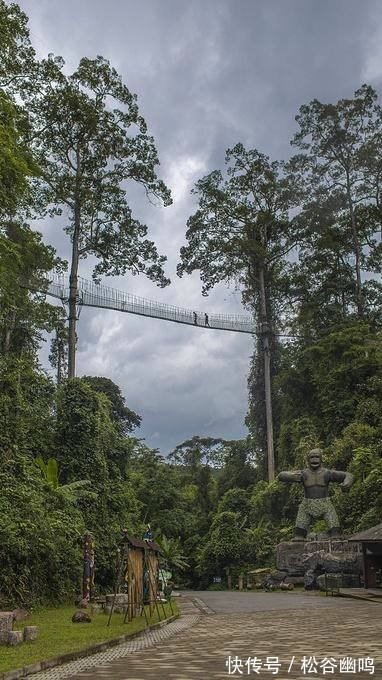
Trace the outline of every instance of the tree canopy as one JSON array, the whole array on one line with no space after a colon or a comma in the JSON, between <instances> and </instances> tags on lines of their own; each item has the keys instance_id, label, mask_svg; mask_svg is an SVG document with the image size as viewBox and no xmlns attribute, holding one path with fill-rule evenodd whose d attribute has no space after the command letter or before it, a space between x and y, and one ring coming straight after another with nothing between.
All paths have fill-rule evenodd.
<instances>
[{"instance_id":1,"label":"tree canopy","mask_svg":"<svg viewBox=\"0 0 382 680\"><path fill-rule=\"evenodd\" d=\"M81 258L94 256L94 276L141 272L160 286L168 285L164 259L148 236L148 227L133 216L125 191L130 180L141 187L143 197L167 206L171 201L169 190L157 174L159 162L154 142L138 109L137 99L107 60L82 58L76 71L68 75L60 56L38 61L29 39L27 18L17 5L0 0L0 487L0 607L74 600L81 579L82 535L91 530L96 541L96 585L100 593L110 592L115 583L116 551L121 528L142 537L148 522L178 583L188 587L213 587L212 581L234 577L250 568L273 565L275 544L290 537L302 489L287 488L272 478L276 467L302 467L309 447L322 446L326 465L353 472L356 480L348 495L333 492L343 527L348 534L379 523L382 506L381 200L380 193L382 117L375 90L365 84L350 98L328 105L315 100L300 107L293 144L299 152L286 162L270 160L266 155L239 143L227 152L225 169L215 169L197 182L194 192L199 204L187 224L187 244L182 248L178 274L200 271L204 294L220 283L235 283L258 324L249 377L249 436L237 441L197 433L180 442L167 457L133 434L142 418L130 408L136 396L126 393L106 375L75 377L77 279ZM59 256L27 222L30 217L48 219L62 214L72 243L69 328L64 310L47 302L45 293L49 271L66 267ZM46 332L54 334L50 357L57 381L40 364L40 349Z\"/></svg>"}]
</instances>

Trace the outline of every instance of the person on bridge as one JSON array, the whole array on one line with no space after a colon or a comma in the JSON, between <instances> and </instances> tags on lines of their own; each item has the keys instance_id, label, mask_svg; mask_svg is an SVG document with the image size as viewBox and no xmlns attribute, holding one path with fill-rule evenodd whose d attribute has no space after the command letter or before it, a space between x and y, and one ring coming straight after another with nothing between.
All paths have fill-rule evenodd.
<instances>
[{"instance_id":1,"label":"person on bridge","mask_svg":"<svg viewBox=\"0 0 382 680\"><path fill-rule=\"evenodd\" d=\"M194 322L195 325L198 325L197 313L195 312L193 312Z\"/></svg>"},{"instance_id":2,"label":"person on bridge","mask_svg":"<svg viewBox=\"0 0 382 680\"><path fill-rule=\"evenodd\" d=\"M208 328L210 324L209 323L209 318L207 313L205 313L205 326L208 326Z\"/></svg>"}]
</instances>

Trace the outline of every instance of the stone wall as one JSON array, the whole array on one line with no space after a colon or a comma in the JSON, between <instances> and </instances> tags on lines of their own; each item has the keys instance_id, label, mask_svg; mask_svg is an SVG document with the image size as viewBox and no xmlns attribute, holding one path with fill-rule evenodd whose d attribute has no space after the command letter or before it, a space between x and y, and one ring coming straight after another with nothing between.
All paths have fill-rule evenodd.
<instances>
[{"instance_id":1,"label":"stone wall","mask_svg":"<svg viewBox=\"0 0 382 680\"><path fill-rule=\"evenodd\" d=\"M279 544L276 549L276 568L281 571L285 571L291 577L303 577L307 570L312 566L310 562L315 559L310 557L319 553L321 558L324 555L333 555L332 563L338 564L338 571L341 571L341 566L350 563L354 563L354 569L349 573L360 573L362 561L360 544L354 543L350 543L346 540L323 540L319 541L299 541L283 542ZM327 560L329 563L329 556Z\"/></svg>"}]
</instances>

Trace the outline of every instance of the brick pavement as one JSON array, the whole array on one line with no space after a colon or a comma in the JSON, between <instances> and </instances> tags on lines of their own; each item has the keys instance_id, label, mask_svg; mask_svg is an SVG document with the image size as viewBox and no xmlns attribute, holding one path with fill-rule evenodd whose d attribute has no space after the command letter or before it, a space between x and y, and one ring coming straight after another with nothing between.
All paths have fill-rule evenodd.
<instances>
[{"instance_id":1,"label":"brick pavement","mask_svg":"<svg viewBox=\"0 0 382 680\"><path fill-rule=\"evenodd\" d=\"M190 628L135 652L66 677L78 680L189 680L209 680L245 677L267 680L274 677L280 680L301 680L305 678L368 678L370 673L342 674L337 669L332 673L324 673L319 667L316 674L304 674L301 670L300 658L314 656L319 663L326 657L337 659L348 656L354 658L370 656L375 660L375 672L373 677L382 680L382 607L378 604L337 600L339 606L333 606L333 599L325 607L321 597L316 599L320 606L315 608L316 598L312 598L311 604L308 608L274 611L223 613L200 616L198 622ZM226 661L229 656L241 659L245 662L248 657L258 657L264 663L258 674L253 670L249 672L243 662L242 673L236 672L229 676ZM282 664L277 675L264 668L266 657L277 657ZM288 674L288 668L293 656L296 660ZM289 602L293 608L293 597Z\"/></svg>"}]
</instances>

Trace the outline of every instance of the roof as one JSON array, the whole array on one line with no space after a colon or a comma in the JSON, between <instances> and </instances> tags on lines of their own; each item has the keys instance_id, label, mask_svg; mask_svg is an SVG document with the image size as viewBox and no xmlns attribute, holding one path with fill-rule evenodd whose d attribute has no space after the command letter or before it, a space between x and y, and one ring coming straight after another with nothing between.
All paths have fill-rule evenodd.
<instances>
[{"instance_id":1,"label":"roof","mask_svg":"<svg viewBox=\"0 0 382 680\"><path fill-rule=\"evenodd\" d=\"M145 550L147 548L156 552L160 552L160 547L156 542L148 540L144 540L138 539L125 533L124 538L131 546Z\"/></svg>"},{"instance_id":2,"label":"roof","mask_svg":"<svg viewBox=\"0 0 382 680\"><path fill-rule=\"evenodd\" d=\"M382 542L382 523L377 525L366 530L353 535L348 540L352 542Z\"/></svg>"}]
</instances>

